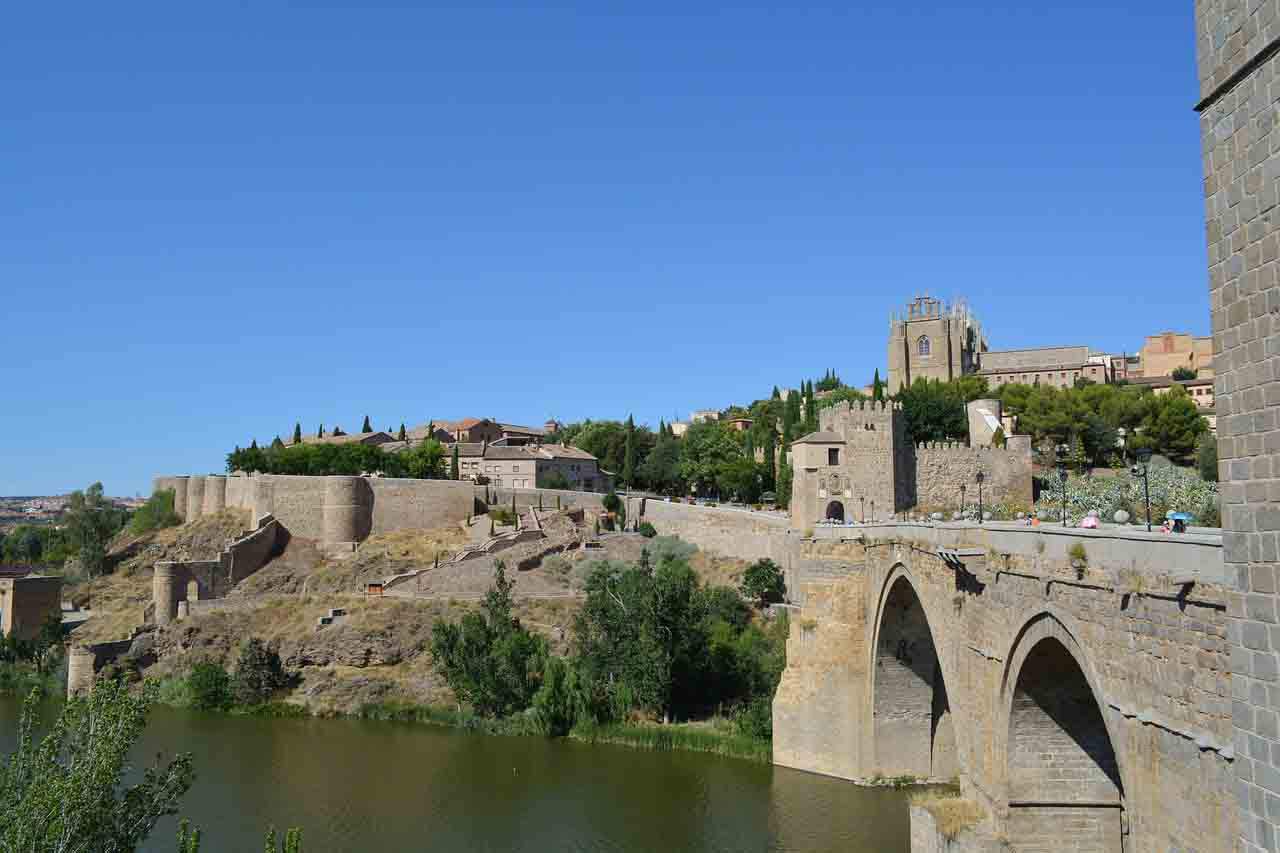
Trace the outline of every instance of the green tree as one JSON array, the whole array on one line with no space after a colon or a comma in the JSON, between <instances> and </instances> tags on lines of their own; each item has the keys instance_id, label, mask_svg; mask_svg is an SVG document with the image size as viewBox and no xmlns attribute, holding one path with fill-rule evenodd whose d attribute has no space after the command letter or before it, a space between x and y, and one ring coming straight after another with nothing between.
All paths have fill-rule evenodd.
<instances>
[{"instance_id":1,"label":"green tree","mask_svg":"<svg viewBox=\"0 0 1280 853\"><path fill-rule=\"evenodd\" d=\"M770 603L784 601L786 589L783 573L776 563L767 558L759 560L752 564L744 571L742 583L740 588L743 596L758 603L761 608Z\"/></svg>"},{"instance_id":2,"label":"green tree","mask_svg":"<svg viewBox=\"0 0 1280 853\"><path fill-rule=\"evenodd\" d=\"M1155 451L1178 461L1187 462L1194 457L1202 435L1207 431L1207 424L1191 398L1181 386L1175 386L1168 394L1151 396L1143 422L1141 437L1152 445Z\"/></svg>"},{"instance_id":3,"label":"green tree","mask_svg":"<svg viewBox=\"0 0 1280 853\"><path fill-rule=\"evenodd\" d=\"M0 850L28 853L128 853L141 847L161 818L174 813L193 780L192 756L184 754L145 770L133 785L125 785L130 754L142 732L155 694L152 688L132 696L121 682L100 680L87 697L70 698L42 741L35 738L40 706L35 692L25 701L17 732L17 746L0 771L0 796L7 807L0 811Z\"/></svg>"},{"instance_id":4,"label":"green tree","mask_svg":"<svg viewBox=\"0 0 1280 853\"><path fill-rule=\"evenodd\" d=\"M137 534L179 525L182 521L175 511L175 490L159 490L152 494L148 501L135 511L129 525L130 532Z\"/></svg>"},{"instance_id":5,"label":"green tree","mask_svg":"<svg viewBox=\"0 0 1280 853\"><path fill-rule=\"evenodd\" d=\"M565 474L556 468L538 477L537 487L541 489L556 490L570 490L572 485Z\"/></svg>"},{"instance_id":6,"label":"green tree","mask_svg":"<svg viewBox=\"0 0 1280 853\"><path fill-rule=\"evenodd\" d=\"M962 389L954 383L948 383L917 378L912 384L899 392L898 399L902 406L908 437L914 443L961 440L967 440L968 432L967 413Z\"/></svg>"},{"instance_id":7,"label":"green tree","mask_svg":"<svg viewBox=\"0 0 1280 853\"><path fill-rule=\"evenodd\" d=\"M323 423L321 423L318 429L317 434L317 438L321 438L325 437L325 431Z\"/></svg>"},{"instance_id":8,"label":"green tree","mask_svg":"<svg viewBox=\"0 0 1280 853\"><path fill-rule=\"evenodd\" d=\"M776 493L778 506L785 509L789 507L792 496L794 472L790 463L785 461L779 466L778 479ZM786 452L784 448L784 461Z\"/></svg>"},{"instance_id":9,"label":"green tree","mask_svg":"<svg viewBox=\"0 0 1280 853\"><path fill-rule=\"evenodd\" d=\"M402 421L397 434L397 440L401 442L407 442L407 434L405 425Z\"/></svg>"},{"instance_id":10,"label":"green tree","mask_svg":"<svg viewBox=\"0 0 1280 853\"><path fill-rule=\"evenodd\" d=\"M533 709L539 725L545 734L555 737L567 735L578 719L586 713L586 697L580 685L577 670L563 659L555 656L548 656L545 662L540 686L532 701Z\"/></svg>"},{"instance_id":11,"label":"green tree","mask_svg":"<svg viewBox=\"0 0 1280 853\"><path fill-rule=\"evenodd\" d=\"M444 448L442 444L434 439L425 439L410 450L400 454L404 459L405 471L409 477L419 479L442 479L444 475Z\"/></svg>"},{"instance_id":12,"label":"green tree","mask_svg":"<svg viewBox=\"0 0 1280 853\"><path fill-rule=\"evenodd\" d=\"M302 433L300 423L296 421L292 439L292 444L297 445L302 443Z\"/></svg>"},{"instance_id":13,"label":"green tree","mask_svg":"<svg viewBox=\"0 0 1280 853\"><path fill-rule=\"evenodd\" d=\"M1218 467L1218 455L1216 438L1210 433L1206 432L1201 439L1197 454L1197 465L1201 478L1208 482L1218 482L1219 478Z\"/></svg>"},{"instance_id":14,"label":"green tree","mask_svg":"<svg viewBox=\"0 0 1280 853\"><path fill-rule=\"evenodd\" d=\"M250 637L241 648L234 677L231 682L231 690L238 704L249 706L260 705L269 701L276 692L287 685L288 681L279 654L256 637Z\"/></svg>"},{"instance_id":15,"label":"green tree","mask_svg":"<svg viewBox=\"0 0 1280 853\"><path fill-rule=\"evenodd\" d=\"M702 422L691 426L682 440L679 467L680 479L687 483L697 494L706 495L722 485L724 474L732 463L744 457L739 434L720 422Z\"/></svg>"},{"instance_id":16,"label":"green tree","mask_svg":"<svg viewBox=\"0 0 1280 853\"><path fill-rule=\"evenodd\" d=\"M673 436L669 429L660 429L660 433L653 449L639 466L637 472L639 478L649 489L664 494L675 494L680 491L681 485L679 468L680 458L680 441Z\"/></svg>"},{"instance_id":17,"label":"green tree","mask_svg":"<svg viewBox=\"0 0 1280 853\"><path fill-rule=\"evenodd\" d=\"M882 381L877 367L874 374L872 399L877 402L882 402L885 398L885 385Z\"/></svg>"},{"instance_id":18,"label":"green tree","mask_svg":"<svg viewBox=\"0 0 1280 853\"><path fill-rule=\"evenodd\" d=\"M91 598L92 580L106 571L107 547L111 537L124 525L124 514L112 506L104 496L102 483L96 482L83 491L77 490L71 494L67 511L64 519L71 541L78 550L79 560L89 581Z\"/></svg>"},{"instance_id":19,"label":"green tree","mask_svg":"<svg viewBox=\"0 0 1280 853\"><path fill-rule=\"evenodd\" d=\"M443 673L446 682L458 697L472 706L476 713L486 716L503 716L528 709L539 687L547 655L546 641L524 629L513 615L511 590L515 582L506 580L504 562L498 561L495 566L494 584L487 593L481 613L466 614L458 623L437 622L433 630L431 645L432 658Z\"/></svg>"},{"instance_id":20,"label":"green tree","mask_svg":"<svg viewBox=\"0 0 1280 853\"><path fill-rule=\"evenodd\" d=\"M363 433L370 433L374 431L371 425L369 416L366 415L363 421L361 431Z\"/></svg>"},{"instance_id":21,"label":"green tree","mask_svg":"<svg viewBox=\"0 0 1280 853\"><path fill-rule=\"evenodd\" d=\"M194 665L187 677L187 684L191 692L192 699L191 706L198 710L225 710L233 704L230 676L221 665L208 661L204 661Z\"/></svg>"},{"instance_id":22,"label":"green tree","mask_svg":"<svg viewBox=\"0 0 1280 853\"><path fill-rule=\"evenodd\" d=\"M452 450L450 468L450 479L456 481L460 479L460 456L458 444L454 443Z\"/></svg>"},{"instance_id":23,"label":"green tree","mask_svg":"<svg viewBox=\"0 0 1280 853\"><path fill-rule=\"evenodd\" d=\"M1179 366L1172 371L1171 378L1176 381L1189 381L1197 378L1197 371L1184 366Z\"/></svg>"},{"instance_id":24,"label":"green tree","mask_svg":"<svg viewBox=\"0 0 1280 853\"><path fill-rule=\"evenodd\" d=\"M634 483L637 461L636 457L635 436L636 430L633 417L629 415L626 422L625 431L622 476L624 484L629 491Z\"/></svg>"}]
</instances>

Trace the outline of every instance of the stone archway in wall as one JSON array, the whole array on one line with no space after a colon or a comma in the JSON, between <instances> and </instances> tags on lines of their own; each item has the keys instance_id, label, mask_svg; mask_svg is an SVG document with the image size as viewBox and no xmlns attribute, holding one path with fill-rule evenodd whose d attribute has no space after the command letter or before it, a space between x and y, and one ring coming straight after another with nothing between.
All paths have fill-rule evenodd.
<instances>
[{"instance_id":1,"label":"stone archway in wall","mask_svg":"<svg viewBox=\"0 0 1280 853\"><path fill-rule=\"evenodd\" d=\"M1124 849L1124 788L1113 735L1079 647L1071 633L1052 615L1042 614L1032 619L1020 634L1005 675L1004 702L1006 717L1005 768L1008 802L1008 832L1012 850L1063 851L1089 850L1101 853L1121 853Z\"/></svg>"},{"instance_id":2,"label":"stone archway in wall","mask_svg":"<svg viewBox=\"0 0 1280 853\"><path fill-rule=\"evenodd\" d=\"M919 778L952 779L960 774L956 727L930 622L915 587L906 574L894 573L879 609L872 672L872 710L874 765L876 772L887 777L908 775Z\"/></svg>"},{"instance_id":3,"label":"stone archway in wall","mask_svg":"<svg viewBox=\"0 0 1280 853\"><path fill-rule=\"evenodd\" d=\"M845 514L845 508L842 502L833 500L827 505L825 516L826 520L833 521L844 522L846 517Z\"/></svg>"}]
</instances>

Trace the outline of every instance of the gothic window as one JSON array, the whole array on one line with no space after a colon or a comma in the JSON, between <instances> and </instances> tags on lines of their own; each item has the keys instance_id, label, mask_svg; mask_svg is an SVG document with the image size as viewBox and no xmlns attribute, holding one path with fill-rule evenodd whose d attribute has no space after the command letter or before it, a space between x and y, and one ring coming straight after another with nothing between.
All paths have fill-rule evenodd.
<instances>
[{"instance_id":1,"label":"gothic window","mask_svg":"<svg viewBox=\"0 0 1280 853\"><path fill-rule=\"evenodd\" d=\"M921 336L918 341L918 354L922 357L927 357L931 355L931 344L930 339L926 336Z\"/></svg>"}]
</instances>

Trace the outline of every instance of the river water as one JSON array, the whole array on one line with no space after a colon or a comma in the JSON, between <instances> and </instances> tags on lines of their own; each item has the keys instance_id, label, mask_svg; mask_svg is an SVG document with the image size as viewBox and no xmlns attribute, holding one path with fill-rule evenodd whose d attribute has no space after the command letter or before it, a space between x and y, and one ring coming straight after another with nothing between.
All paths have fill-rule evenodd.
<instances>
[{"instance_id":1,"label":"river water","mask_svg":"<svg viewBox=\"0 0 1280 853\"><path fill-rule=\"evenodd\" d=\"M305 853L387 851L777 851L865 853L905 853L909 844L905 794L748 762L693 753L647 751L527 737L492 737L421 725L345 720L240 718L156 708L139 749L139 763L150 762L158 752L192 751L198 778L184 802L183 814L203 831L202 850L211 853L257 853L267 825L303 827ZM0 698L0 747L11 750L20 702ZM172 853L176 820L162 822L145 851Z\"/></svg>"}]
</instances>

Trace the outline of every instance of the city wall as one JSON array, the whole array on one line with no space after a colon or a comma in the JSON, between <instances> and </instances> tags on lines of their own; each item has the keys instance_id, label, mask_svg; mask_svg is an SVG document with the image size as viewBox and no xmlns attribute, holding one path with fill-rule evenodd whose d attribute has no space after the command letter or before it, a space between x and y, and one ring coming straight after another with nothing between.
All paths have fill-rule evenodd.
<instances>
[{"instance_id":1,"label":"city wall","mask_svg":"<svg viewBox=\"0 0 1280 853\"><path fill-rule=\"evenodd\" d=\"M985 477L982 493L986 508L1001 503L1016 504L1029 511L1033 502L1032 450L1030 436L1012 436L1004 448L973 447L960 443L933 443L917 445L914 456L914 505L919 507L959 508L962 498L961 485L965 488L963 498L965 506L976 507L980 497L975 475L981 470Z\"/></svg>"},{"instance_id":2,"label":"city wall","mask_svg":"<svg viewBox=\"0 0 1280 853\"><path fill-rule=\"evenodd\" d=\"M176 505L179 495L186 494L185 510L178 510L186 522L228 506L248 509L255 520L271 514L290 534L315 541L332 553L348 553L368 536L405 529L431 529L458 523L476 512L476 488L470 482L347 476L256 475L159 477L154 482L155 489L174 489Z\"/></svg>"}]
</instances>

